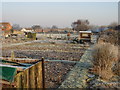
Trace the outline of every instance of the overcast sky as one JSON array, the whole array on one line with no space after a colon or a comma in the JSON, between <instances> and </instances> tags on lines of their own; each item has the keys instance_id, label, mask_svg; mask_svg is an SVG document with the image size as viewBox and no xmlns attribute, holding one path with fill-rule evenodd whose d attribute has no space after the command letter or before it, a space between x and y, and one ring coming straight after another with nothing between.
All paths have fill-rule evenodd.
<instances>
[{"instance_id":1,"label":"overcast sky","mask_svg":"<svg viewBox=\"0 0 120 90\"><path fill-rule=\"evenodd\" d=\"M7 21L11 23L12 24L18 24L23 27L29 27L33 25L38 24L45 27L47 26L50 27L53 25L57 25L59 27L70 27L72 22L77 20L78 19L88 19L90 22L90 24L101 25L107 25L111 23L112 22L118 21L118 3L116 2L79 2L42 2L13 2L7 3L9 2L3 2L2 5L2 20L0 17L0 20L5 21Z\"/></svg>"}]
</instances>

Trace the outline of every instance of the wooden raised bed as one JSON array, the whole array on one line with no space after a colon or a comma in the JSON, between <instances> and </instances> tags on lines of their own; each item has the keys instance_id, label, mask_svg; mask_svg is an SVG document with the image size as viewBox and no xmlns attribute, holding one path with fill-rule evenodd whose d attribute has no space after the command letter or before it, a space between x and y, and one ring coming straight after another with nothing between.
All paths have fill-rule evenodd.
<instances>
[{"instance_id":1,"label":"wooden raised bed","mask_svg":"<svg viewBox=\"0 0 120 90\"><path fill-rule=\"evenodd\" d=\"M25 69L21 71L15 75L14 80L12 83L14 83L14 88L44 88L44 59L40 60L34 64L29 67L28 67ZM4 83L2 83L4 86L3 88L5 88L5 86ZM12 85L11 87L13 87Z\"/></svg>"},{"instance_id":2,"label":"wooden raised bed","mask_svg":"<svg viewBox=\"0 0 120 90\"><path fill-rule=\"evenodd\" d=\"M42 58L42 60L33 65L21 72L16 75L15 78L14 83L15 81L15 87L18 88L44 88L44 61Z\"/></svg>"}]
</instances>

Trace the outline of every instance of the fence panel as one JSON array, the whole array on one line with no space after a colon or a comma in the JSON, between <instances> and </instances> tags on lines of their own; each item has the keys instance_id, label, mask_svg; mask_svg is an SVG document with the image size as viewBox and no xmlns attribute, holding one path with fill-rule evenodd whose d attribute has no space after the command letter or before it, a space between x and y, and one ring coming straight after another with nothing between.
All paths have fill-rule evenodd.
<instances>
[{"instance_id":1,"label":"fence panel","mask_svg":"<svg viewBox=\"0 0 120 90\"><path fill-rule=\"evenodd\" d=\"M42 72L43 74L42 67L42 61L41 61L36 64L31 66L30 68L26 69L23 71L19 73L15 76L15 81L14 79L16 87L17 88L43 88L43 78L42 74L43 76Z\"/></svg>"}]
</instances>

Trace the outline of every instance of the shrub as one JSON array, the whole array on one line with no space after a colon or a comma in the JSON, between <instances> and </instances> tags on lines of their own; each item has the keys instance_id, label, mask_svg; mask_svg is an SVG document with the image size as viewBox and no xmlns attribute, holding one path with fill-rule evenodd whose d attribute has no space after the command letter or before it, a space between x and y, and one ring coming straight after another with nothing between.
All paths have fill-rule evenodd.
<instances>
[{"instance_id":1,"label":"shrub","mask_svg":"<svg viewBox=\"0 0 120 90\"><path fill-rule=\"evenodd\" d=\"M120 76L120 62L118 62L114 65L113 70L114 74Z\"/></svg>"},{"instance_id":2,"label":"shrub","mask_svg":"<svg viewBox=\"0 0 120 90\"><path fill-rule=\"evenodd\" d=\"M100 76L100 78L104 80L108 80L114 75L112 69L112 68L114 64L118 59L117 55L118 57L118 47L108 43L103 43L105 44L98 44L94 47L92 55L93 57L93 67L92 72Z\"/></svg>"},{"instance_id":3,"label":"shrub","mask_svg":"<svg viewBox=\"0 0 120 90\"><path fill-rule=\"evenodd\" d=\"M111 30L107 30L103 32L100 34L100 37L98 42L101 41L105 42L106 43L110 43L116 45L120 44L119 43L119 41L118 41L120 38L120 32L119 31Z\"/></svg>"},{"instance_id":4,"label":"shrub","mask_svg":"<svg viewBox=\"0 0 120 90\"><path fill-rule=\"evenodd\" d=\"M113 67L113 70L114 74L120 76L120 55L118 52L118 60ZM118 51L119 52L120 50L120 45Z\"/></svg>"}]
</instances>

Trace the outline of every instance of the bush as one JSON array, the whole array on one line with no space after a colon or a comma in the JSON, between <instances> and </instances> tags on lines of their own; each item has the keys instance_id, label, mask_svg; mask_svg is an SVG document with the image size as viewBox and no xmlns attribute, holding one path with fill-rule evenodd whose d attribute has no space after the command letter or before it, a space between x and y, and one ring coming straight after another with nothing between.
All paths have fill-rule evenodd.
<instances>
[{"instance_id":1,"label":"bush","mask_svg":"<svg viewBox=\"0 0 120 90\"><path fill-rule=\"evenodd\" d=\"M27 37L27 38L34 39L35 41L36 37L36 33L34 33L28 32Z\"/></svg>"},{"instance_id":2,"label":"bush","mask_svg":"<svg viewBox=\"0 0 120 90\"><path fill-rule=\"evenodd\" d=\"M98 42L101 41L105 42L106 43L110 43L116 45L120 44L119 43L119 41L118 41L120 38L120 32L119 31L111 30L107 30L103 32L100 34L100 37Z\"/></svg>"},{"instance_id":3,"label":"bush","mask_svg":"<svg viewBox=\"0 0 120 90\"><path fill-rule=\"evenodd\" d=\"M108 43L103 43L105 44L98 44L94 47L92 55L93 57L93 67L92 72L100 76L100 78L104 80L108 80L114 75L112 69L113 66L116 61L117 63L118 57L118 47Z\"/></svg>"},{"instance_id":4,"label":"bush","mask_svg":"<svg viewBox=\"0 0 120 90\"><path fill-rule=\"evenodd\" d=\"M118 62L114 65L113 70L114 74L118 76L120 76L120 62Z\"/></svg>"},{"instance_id":5,"label":"bush","mask_svg":"<svg viewBox=\"0 0 120 90\"><path fill-rule=\"evenodd\" d=\"M113 67L113 70L114 74L120 76L120 55L118 52L118 60ZM120 45L118 51L119 52L120 50Z\"/></svg>"}]
</instances>

